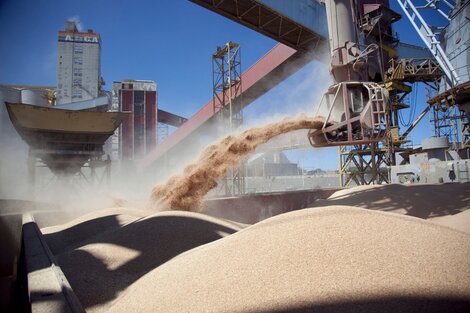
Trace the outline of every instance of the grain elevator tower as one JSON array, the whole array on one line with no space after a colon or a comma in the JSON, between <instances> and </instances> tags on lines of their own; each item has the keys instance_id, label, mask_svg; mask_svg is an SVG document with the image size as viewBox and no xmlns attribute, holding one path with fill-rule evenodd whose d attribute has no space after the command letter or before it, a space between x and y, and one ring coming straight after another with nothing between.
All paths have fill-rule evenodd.
<instances>
[{"instance_id":1,"label":"grain elevator tower","mask_svg":"<svg viewBox=\"0 0 470 313\"><path fill-rule=\"evenodd\" d=\"M75 21L67 21L65 27L65 31L59 31L58 38L57 78L57 105L87 100L97 98L102 84L100 59L101 51L101 39L99 34L90 29L86 32L80 32L77 28Z\"/></svg>"}]
</instances>

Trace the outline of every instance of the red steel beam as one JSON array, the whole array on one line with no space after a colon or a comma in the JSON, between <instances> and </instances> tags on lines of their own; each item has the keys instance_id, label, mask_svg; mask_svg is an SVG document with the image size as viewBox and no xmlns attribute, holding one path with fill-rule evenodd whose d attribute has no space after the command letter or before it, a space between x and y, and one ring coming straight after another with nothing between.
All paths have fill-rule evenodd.
<instances>
[{"instance_id":1,"label":"red steel beam","mask_svg":"<svg viewBox=\"0 0 470 313\"><path fill-rule=\"evenodd\" d=\"M242 74L243 94L242 93L244 107L246 106L280 82L292 74L309 61L314 58L282 44L278 44L258 61ZM140 165L141 169L152 165L155 161L168 152L197 129L213 117L215 113L212 99L186 122L169 136L143 159Z\"/></svg>"}]
</instances>

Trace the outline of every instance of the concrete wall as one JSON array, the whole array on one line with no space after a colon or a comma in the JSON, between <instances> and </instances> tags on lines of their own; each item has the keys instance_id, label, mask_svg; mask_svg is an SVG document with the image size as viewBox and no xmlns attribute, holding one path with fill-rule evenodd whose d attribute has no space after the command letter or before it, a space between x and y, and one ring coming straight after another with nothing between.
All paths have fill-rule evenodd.
<instances>
[{"instance_id":1,"label":"concrete wall","mask_svg":"<svg viewBox=\"0 0 470 313\"><path fill-rule=\"evenodd\" d=\"M322 189L272 193L249 195L238 197L211 199L206 201L203 205L203 213L217 217L229 219L237 222L251 224L279 214L291 211L310 207L313 202L319 199L326 199L340 188L333 188L331 189Z\"/></svg>"},{"instance_id":2,"label":"concrete wall","mask_svg":"<svg viewBox=\"0 0 470 313\"><path fill-rule=\"evenodd\" d=\"M287 176L263 177L246 177L245 180L247 193L274 192L278 192L309 189L332 188L339 188L339 174L325 174L322 175Z\"/></svg>"}]
</instances>

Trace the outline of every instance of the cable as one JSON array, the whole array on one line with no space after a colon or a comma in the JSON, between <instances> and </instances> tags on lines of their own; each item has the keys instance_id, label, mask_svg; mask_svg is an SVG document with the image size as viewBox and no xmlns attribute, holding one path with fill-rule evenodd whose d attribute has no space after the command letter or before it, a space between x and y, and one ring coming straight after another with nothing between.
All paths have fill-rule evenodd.
<instances>
[{"instance_id":1,"label":"cable","mask_svg":"<svg viewBox=\"0 0 470 313\"><path fill-rule=\"evenodd\" d=\"M415 88L417 84L413 84L412 90L413 89L412 93L408 94L406 98L408 100L410 107L410 113L406 123L402 111L401 113L401 109L398 114L400 122L404 127L410 127L413 122L416 114L417 108L417 100L418 88Z\"/></svg>"}]
</instances>

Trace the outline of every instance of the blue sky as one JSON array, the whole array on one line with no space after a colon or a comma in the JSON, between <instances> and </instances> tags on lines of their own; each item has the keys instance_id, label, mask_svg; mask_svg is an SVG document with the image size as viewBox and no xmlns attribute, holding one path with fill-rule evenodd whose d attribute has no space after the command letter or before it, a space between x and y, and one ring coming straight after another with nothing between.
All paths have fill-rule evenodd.
<instances>
[{"instance_id":1,"label":"blue sky","mask_svg":"<svg viewBox=\"0 0 470 313\"><path fill-rule=\"evenodd\" d=\"M56 0L0 0L0 84L39 85L56 85L57 32L64 27L64 22L69 18L79 18L84 29L91 28L102 35L102 75L107 83L105 88L110 90L112 81L127 79L149 79L157 81L159 93L159 107L184 116L189 117L211 98L212 90L211 54L221 45L230 40L242 44L242 69L248 68L274 46L276 42L247 28L185 0L134 1L114 0L86 0L82 1ZM309 82L316 86L315 77L326 72L327 67L317 62L312 62L251 105L245 112L248 122L273 116L294 114L301 110L308 110L308 101L313 101L312 90L317 94L322 93L314 88L310 89ZM289 153L292 161L328 169L337 169L336 149L328 149L321 152L303 151ZM422 44L407 20L403 19L396 26L400 39L409 43ZM429 134L429 119L425 119L418 128L413 138L416 144ZM424 88L419 88L417 94L418 105L416 115L424 108ZM392 9L401 12L396 3L392 0ZM408 119L409 112L404 112L404 118Z\"/></svg>"},{"instance_id":2,"label":"blue sky","mask_svg":"<svg viewBox=\"0 0 470 313\"><path fill-rule=\"evenodd\" d=\"M62 1L6 0L0 6L0 37L3 43L0 47L0 84L55 85L56 78L57 32L64 27L65 20L72 17L79 17L85 29L91 28L102 35L102 74L107 83L106 88L111 88L112 81L129 78L136 79L152 79L157 81L159 88L159 103L162 108L187 116L195 112L197 107L208 101L211 95L212 81L211 55L218 46L230 40L238 42L247 49L243 56L244 69L256 61L276 43L272 40L185 0L135 1L107 0Z\"/></svg>"}]
</instances>

